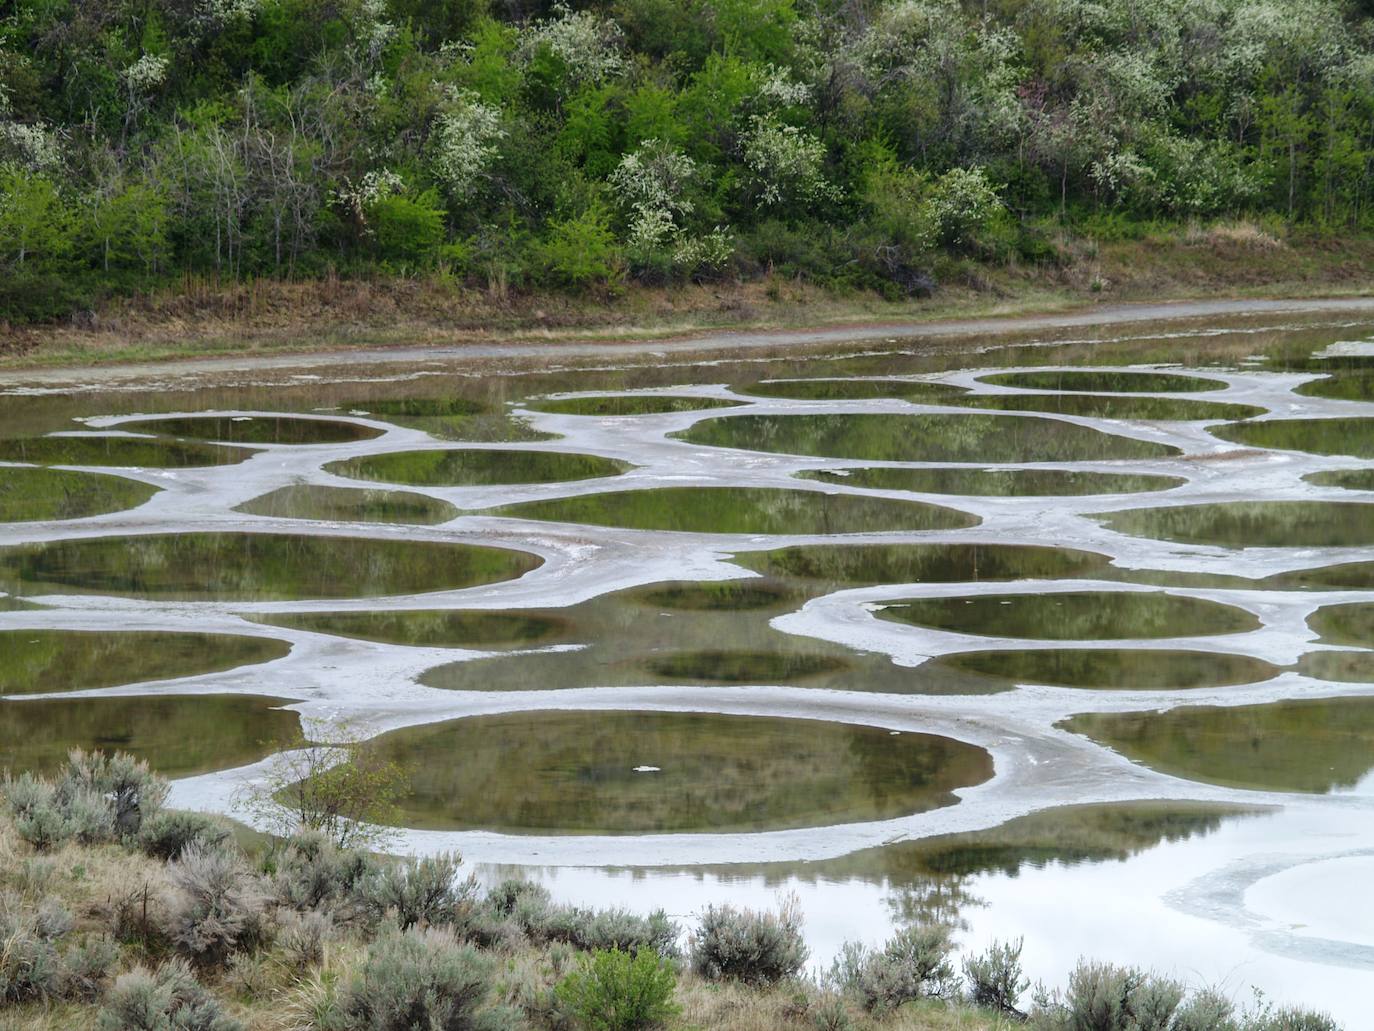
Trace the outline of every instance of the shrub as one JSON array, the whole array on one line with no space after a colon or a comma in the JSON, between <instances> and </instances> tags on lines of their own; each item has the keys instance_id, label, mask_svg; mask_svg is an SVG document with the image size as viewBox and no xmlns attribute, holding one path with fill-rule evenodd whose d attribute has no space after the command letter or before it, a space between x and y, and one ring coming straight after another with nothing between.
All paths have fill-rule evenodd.
<instances>
[{"instance_id":1,"label":"shrub","mask_svg":"<svg viewBox=\"0 0 1374 1031\"><path fill-rule=\"evenodd\" d=\"M139 833L143 822L161 810L169 788L166 781L150 771L148 764L124 753L108 756L100 751L88 753L78 749L71 752L57 790L59 799L69 806L76 800L93 796L103 799L109 810L113 833L122 838L134 837Z\"/></svg>"},{"instance_id":2,"label":"shrub","mask_svg":"<svg viewBox=\"0 0 1374 1031\"><path fill-rule=\"evenodd\" d=\"M676 986L676 975L671 963L647 948L633 954L617 950L597 950L585 959L578 969L565 977L556 988L558 998L566 1004L581 1026L591 1031L638 1031L661 1026L680 1010L671 1000Z\"/></svg>"},{"instance_id":3,"label":"shrub","mask_svg":"<svg viewBox=\"0 0 1374 1031\"><path fill-rule=\"evenodd\" d=\"M888 1012L910 1001L926 997L939 997L948 993L955 974L948 957L952 948L949 928L938 925L908 927L890 939L881 951L872 951L857 943L848 943L832 968L830 978L837 986L852 996L867 1010L874 1012Z\"/></svg>"},{"instance_id":4,"label":"shrub","mask_svg":"<svg viewBox=\"0 0 1374 1031\"><path fill-rule=\"evenodd\" d=\"M119 956L118 946L106 938L88 938L79 945L68 949L63 956L62 993L65 997L90 1002L99 997Z\"/></svg>"},{"instance_id":5,"label":"shrub","mask_svg":"<svg viewBox=\"0 0 1374 1031\"><path fill-rule=\"evenodd\" d=\"M1338 1025L1327 1015L1308 1010L1290 1007L1272 1009L1266 1005L1261 1008L1259 1012L1249 1015L1244 1025L1244 1031L1338 1031Z\"/></svg>"},{"instance_id":6,"label":"shrub","mask_svg":"<svg viewBox=\"0 0 1374 1031\"><path fill-rule=\"evenodd\" d=\"M376 864L368 854L359 850L340 849L323 832L303 831L290 838L278 858L273 887L279 903L298 910L327 909L336 920L349 920L366 906L364 887L376 873Z\"/></svg>"},{"instance_id":7,"label":"shrub","mask_svg":"<svg viewBox=\"0 0 1374 1031\"><path fill-rule=\"evenodd\" d=\"M175 959L163 964L154 974L140 967L118 978L97 1018L98 1031L241 1031L242 1025L224 1012L221 1004L196 979L184 961Z\"/></svg>"},{"instance_id":8,"label":"shrub","mask_svg":"<svg viewBox=\"0 0 1374 1031\"><path fill-rule=\"evenodd\" d=\"M453 923L456 908L463 902L470 900L476 893L476 883L471 877L461 882L457 878L462 859L456 854L441 854L416 861L391 864L382 868L367 882L365 890L370 905L376 914L391 913L404 931L417 925L438 926Z\"/></svg>"},{"instance_id":9,"label":"shrub","mask_svg":"<svg viewBox=\"0 0 1374 1031\"><path fill-rule=\"evenodd\" d=\"M671 959L677 955L677 940L681 929L661 909L645 917L620 908L594 911L571 907L549 907L544 912L542 922L533 935L542 941L563 941L581 950L596 951L614 950L634 952L646 949Z\"/></svg>"},{"instance_id":10,"label":"shrub","mask_svg":"<svg viewBox=\"0 0 1374 1031\"><path fill-rule=\"evenodd\" d=\"M220 850L206 850L193 845L180 859L168 866L168 873L176 892L168 917L168 935L175 946L202 965L215 966L222 965L235 950L254 948L265 935L265 896L239 856Z\"/></svg>"},{"instance_id":11,"label":"shrub","mask_svg":"<svg viewBox=\"0 0 1374 1031\"><path fill-rule=\"evenodd\" d=\"M963 971L968 982L971 1001L976 1005L1010 1014L1018 1014L1017 1003L1030 984L1024 976L1021 964L1023 939L1004 943L995 941L980 955L968 957L963 961Z\"/></svg>"},{"instance_id":12,"label":"shrub","mask_svg":"<svg viewBox=\"0 0 1374 1031\"><path fill-rule=\"evenodd\" d=\"M1072 972L1065 992L1037 999L1032 1021L1035 1027L1068 1031L1140 1031L1144 1029L1169 1029L1183 999L1184 989L1178 982L1133 968L1081 960Z\"/></svg>"},{"instance_id":13,"label":"shrub","mask_svg":"<svg viewBox=\"0 0 1374 1031\"><path fill-rule=\"evenodd\" d=\"M620 258L608 214L603 210L593 207L574 218L549 223L547 236L536 247L537 260L543 265L547 279L554 284L578 290L608 283L618 275Z\"/></svg>"},{"instance_id":14,"label":"shrub","mask_svg":"<svg viewBox=\"0 0 1374 1031\"><path fill-rule=\"evenodd\" d=\"M164 860L177 859L193 845L207 851L220 848L229 838L230 830L221 822L204 814L180 811L162 811L145 820L138 836L138 844L147 855Z\"/></svg>"},{"instance_id":15,"label":"shrub","mask_svg":"<svg viewBox=\"0 0 1374 1031\"><path fill-rule=\"evenodd\" d=\"M301 914L288 912L282 918L277 943L288 965L293 969L300 970L319 965L324 961L326 944L333 934L333 922L327 915L316 912L309 912Z\"/></svg>"},{"instance_id":16,"label":"shrub","mask_svg":"<svg viewBox=\"0 0 1374 1031\"><path fill-rule=\"evenodd\" d=\"M71 918L54 899L45 900L36 909L25 905L16 895L8 894L0 897L0 1002L25 1002L59 996L63 985L63 968L55 943L71 929Z\"/></svg>"},{"instance_id":17,"label":"shrub","mask_svg":"<svg viewBox=\"0 0 1374 1031\"><path fill-rule=\"evenodd\" d=\"M324 999L313 1025L321 1031L342 1027L355 1031L391 1031L418 1027L434 1031L467 1031L486 1015L485 1004L491 988L489 960L471 946L459 944L449 933L434 930L402 932L393 928L385 932L369 947L363 967L334 997Z\"/></svg>"},{"instance_id":18,"label":"shrub","mask_svg":"<svg viewBox=\"0 0 1374 1031\"><path fill-rule=\"evenodd\" d=\"M808 954L802 939L800 907L793 897L784 902L777 913L738 909L732 906L708 906L700 925L691 942L691 961L694 971L708 980L734 980L757 986L772 984L798 974Z\"/></svg>"}]
</instances>

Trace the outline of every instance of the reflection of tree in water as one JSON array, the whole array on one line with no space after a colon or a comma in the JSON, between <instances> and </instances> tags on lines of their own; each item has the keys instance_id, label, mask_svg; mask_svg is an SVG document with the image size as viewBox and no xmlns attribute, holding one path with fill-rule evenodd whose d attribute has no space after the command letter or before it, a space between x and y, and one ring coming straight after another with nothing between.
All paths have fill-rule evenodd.
<instances>
[{"instance_id":1,"label":"reflection of tree in water","mask_svg":"<svg viewBox=\"0 0 1374 1031\"><path fill-rule=\"evenodd\" d=\"M969 924L963 914L969 909L986 907L988 903L969 889L973 878L967 875L949 875L945 876L931 876L900 885L893 885L885 900L895 923L901 926L938 924L961 930L968 930Z\"/></svg>"}]
</instances>

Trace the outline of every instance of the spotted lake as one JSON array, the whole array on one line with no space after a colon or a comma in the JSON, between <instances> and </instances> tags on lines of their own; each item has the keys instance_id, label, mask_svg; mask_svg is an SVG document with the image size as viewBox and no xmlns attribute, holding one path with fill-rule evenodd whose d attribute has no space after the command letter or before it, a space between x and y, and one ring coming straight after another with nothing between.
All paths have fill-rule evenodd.
<instances>
[{"instance_id":1,"label":"spotted lake","mask_svg":"<svg viewBox=\"0 0 1374 1031\"><path fill-rule=\"evenodd\" d=\"M327 721L349 721L415 772L395 818L397 850L458 849L484 877L520 872L570 900L691 914L713 900L770 906L780 891L800 896L814 957L824 963L845 939L881 940L907 920L945 919L966 947L1022 936L1030 976L1060 982L1079 955L1145 965L1248 998L1251 987L1361 1023L1374 982L1374 462L1374 305L1361 302L1195 306L931 331L725 336L640 349L529 346L2 376L0 399L0 767L49 769L71 746L129 749L175 777L174 805L229 813L277 748Z\"/></svg>"}]
</instances>

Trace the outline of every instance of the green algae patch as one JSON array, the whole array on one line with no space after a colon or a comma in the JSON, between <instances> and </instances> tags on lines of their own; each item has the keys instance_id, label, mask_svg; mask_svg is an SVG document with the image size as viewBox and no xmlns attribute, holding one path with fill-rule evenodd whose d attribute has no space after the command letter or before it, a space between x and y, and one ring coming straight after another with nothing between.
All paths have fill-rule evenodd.
<instances>
[{"instance_id":1,"label":"green algae patch","mask_svg":"<svg viewBox=\"0 0 1374 1031\"><path fill-rule=\"evenodd\" d=\"M76 519L131 509L143 504L159 492L159 488L117 476L43 468L0 466L0 522Z\"/></svg>"},{"instance_id":2,"label":"green algae patch","mask_svg":"<svg viewBox=\"0 0 1374 1031\"><path fill-rule=\"evenodd\" d=\"M1057 391L1099 393L1173 393L1223 390L1228 386L1224 381L1174 373L1104 369L1061 370L1044 369L1021 372L999 373L980 377L981 382L993 385L1040 391Z\"/></svg>"},{"instance_id":3,"label":"green algae patch","mask_svg":"<svg viewBox=\"0 0 1374 1031\"><path fill-rule=\"evenodd\" d=\"M951 543L947 544L805 545L767 551L738 553L731 558L735 563L766 575L850 586L903 583L1002 581L1025 579L1085 578L1098 574L1110 563L1107 556L1090 552L1033 545Z\"/></svg>"},{"instance_id":4,"label":"green algae patch","mask_svg":"<svg viewBox=\"0 0 1374 1031\"><path fill-rule=\"evenodd\" d=\"M484 716L391 732L376 740L382 754L414 771L410 793L399 801L398 825L448 830L483 829L521 833L607 834L759 831L889 819L957 803L956 790L986 781L992 774L992 759L983 749L944 737L811 720L687 713L557 711Z\"/></svg>"},{"instance_id":5,"label":"green algae patch","mask_svg":"<svg viewBox=\"0 0 1374 1031\"><path fill-rule=\"evenodd\" d=\"M257 452L248 449L193 442L110 436L48 436L29 438L12 438L0 440L0 461L25 463L36 465L99 466L130 468L187 468L229 465L243 462Z\"/></svg>"},{"instance_id":6,"label":"green algae patch","mask_svg":"<svg viewBox=\"0 0 1374 1031\"><path fill-rule=\"evenodd\" d=\"M1374 457L1374 418L1325 418L1321 419L1276 419L1257 422L1244 422L1211 427L1208 432L1226 441L1259 448L1299 451L1323 455L1339 455L1363 458Z\"/></svg>"},{"instance_id":7,"label":"green algae patch","mask_svg":"<svg viewBox=\"0 0 1374 1031\"><path fill-rule=\"evenodd\" d=\"M1282 670L1269 663L1247 656L1216 652L1135 648L999 650L956 653L939 657L933 663L966 673L1017 683L1102 690L1172 690L1209 688L1257 683L1276 677Z\"/></svg>"},{"instance_id":8,"label":"green algae patch","mask_svg":"<svg viewBox=\"0 0 1374 1031\"><path fill-rule=\"evenodd\" d=\"M526 406L532 410L552 414L610 417L664 414L740 406L745 402L723 398L670 395L600 395L593 396L529 401Z\"/></svg>"},{"instance_id":9,"label":"green algae patch","mask_svg":"<svg viewBox=\"0 0 1374 1031\"><path fill-rule=\"evenodd\" d=\"M485 515L650 530L704 533L766 535L800 535L961 529L978 524L978 517L940 506L855 495L773 488L671 487L593 494L517 504L481 511Z\"/></svg>"},{"instance_id":10,"label":"green algae patch","mask_svg":"<svg viewBox=\"0 0 1374 1031\"><path fill-rule=\"evenodd\" d=\"M266 637L190 632L135 631L85 631L38 629L0 630L0 696L85 690L208 674L281 659L291 651L288 642Z\"/></svg>"},{"instance_id":11,"label":"green algae patch","mask_svg":"<svg viewBox=\"0 0 1374 1031\"><path fill-rule=\"evenodd\" d=\"M957 414L905 414L741 415L706 419L673 436L690 443L723 448L872 461L984 463L1016 463L1159 458L1180 454L1174 447L1104 432L1060 420L1024 415Z\"/></svg>"},{"instance_id":12,"label":"green algae patch","mask_svg":"<svg viewBox=\"0 0 1374 1031\"><path fill-rule=\"evenodd\" d=\"M892 399L945 403L948 398L965 393L967 388L941 383L903 380L843 379L798 379L760 381L737 388L737 392L763 397L802 400L847 400Z\"/></svg>"},{"instance_id":13,"label":"green algae patch","mask_svg":"<svg viewBox=\"0 0 1374 1031\"><path fill-rule=\"evenodd\" d=\"M475 586L515 578L543 564L537 555L501 548L436 542L281 534L189 533L68 540L0 549L0 587L15 594L80 593L113 594L160 600L236 600L269 601L303 598L339 598L413 594Z\"/></svg>"},{"instance_id":14,"label":"green algae patch","mask_svg":"<svg viewBox=\"0 0 1374 1031\"><path fill-rule=\"evenodd\" d=\"M347 488L315 485L294 485L284 487L237 506L234 511L267 517L339 522L356 522L431 525L447 522L460 514L458 509L447 502L412 492Z\"/></svg>"},{"instance_id":15,"label":"green algae patch","mask_svg":"<svg viewBox=\"0 0 1374 1031\"><path fill-rule=\"evenodd\" d=\"M290 416L195 416L127 421L119 424L121 430L200 440L238 444L306 445L347 443L372 439L383 433L377 428L339 420L309 419Z\"/></svg>"},{"instance_id":16,"label":"green algae patch","mask_svg":"<svg viewBox=\"0 0 1374 1031\"><path fill-rule=\"evenodd\" d=\"M1217 422L1246 419L1265 414L1266 409L1249 405L1143 395L1065 394L1009 394L975 395L953 399L949 403L963 406L1005 411L1034 412L1104 419L1162 421L1210 421Z\"/></svg>"},{"instance_id":17,"label":"green algae patch","mask_svg":"<svg viewBox=\"0 0 1374 1031\"><path fill-rule=\"evenodd\" d=\"M382 611L319 613L283 613L255 617L255 623L388 644L423 647L450 647L461 648L539 644L568 635L569 626L566 620L546 615L504 610Z\"/></svg>"},{"instance_id":18,"label":"green algae patch","mask_svg":"<svg viewBox=\"0 0 1374 1031\"><path fill-rule=\"evenodd\" d=\"M122 751L146 761L160 773L173 778L196 775L249 764L301 739L299 715L279 707L289 702L278 698L227 695L179 696L156 696L0 701L0 770L31 771L48 776L61 767L71 749Z\"/></svg>"},{"instance_id":19,"label":"green algae patch","mask_svg":"<svg viewBox=\"0 0 1374 1031\"><path fill-rule=\"evenodd\" d=\"M1159 772L1188 779L1243 789L1320 793L1355 786L1374 766L1374 698L1342 698L1338 699L1309 699L1233 707L1184 707L1161 712L1098 713L1077 715L1059 725L1085 736Z\"/></svg>"},{"instance_id":20,"label":"green algae patch","mask_svg":"<svg viewBox=\"0 0 1374 1031\"><path fill-rule=\"evenodd\" d=\"M1107 640L1186 637L1239 633L1260 628L1260 621L1251 612L1218 602L1162 592L1082 591L926 598L886 603L877 613L881 619L943 631L982 636L1052 640Z\"/></svg>"},{"instance_id":21,"label":"green algae patch","mask_svg":"<svg viewBox=\"0 0 1374 1031\"><path fill-rule=\"evenodd\" d=\"M563 482L619 475L630 468L629 464L594 455L531 450L471 449L396 452L390 454L362 456L328 464L325 471L353 479L420 486L455 486Z\"/></svg>"},{"instance_id":22,"label":"green algae patch","mask_svg":"<svg viewBox=\"0 0 1374 1031\"><path fill-rule=\"evenodd\" d=\"M1094 515L1109 529L1130 535L1192 544L1224 546L1230 548L1261 547L1355 547L1374 544L1374 504L1310 501L1260 501L1144 508Z\"/></svg>"},{"instance_id":23,"label":"green algae patch","mask_svg":"<svg viewBox=\"0 0 1374 1031\"><path fill-rule=\"evenodd\" d=\"M1035 496L1075 496L1135 493L1169 490L1187 483L1183 478L1156 475L1115 473L1056 469L977 469L957 467L919 468L878 467L840 470L817 470L798 473L801 478L861 488L972 496L1030 497Z\"/></svg>"}]
</instances>

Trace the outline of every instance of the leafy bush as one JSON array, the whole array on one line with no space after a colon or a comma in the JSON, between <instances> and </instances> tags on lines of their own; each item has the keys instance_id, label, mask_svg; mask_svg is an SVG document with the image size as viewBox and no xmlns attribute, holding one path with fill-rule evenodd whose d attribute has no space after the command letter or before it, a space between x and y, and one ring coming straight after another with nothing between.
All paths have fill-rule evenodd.
<instances>
[{"instance_id":1,"label":"leafy bush","mask_svg":"<svg viewBox=\"0 0 1374 1031\"><path fill-rule=\"evenodd\" d=\"M949 928L938 925L910 927L898 933L879 951L873 951L857 943L847 943L830 971L830 980L860 1003L867 1011L883 1013L920 998L944 996L949 993L955 975L949 957L952 947Z\"/></svg>"},{"instance_id":2,"label":"leafy bush","mask_svg":"<svg viewBox=\"0 0 1374 1031\"><path fill-rule=\"evenodd\" d=\"M578 969L564 978L557 987L557 994L586 1031L639 1031L660 1026L680 1011L672 1001L677 975L669 962L647 948L633 954L617 950L597 950L586 958Z\"/></svg>"},{"instance_id":3,"label":"leafy bush","mask_svg":"<svg viewBox=\"0 0 1374 1031\"><path fill-rule=\"evenodd\" d=\"M138 843L145 853L152 857L164 860L176 859L193 846L206 850L218 849L229 839L231 830L220 821L200 813L180 811L160 811L144 821L138 836Z\"/></svg>"},{"instance_id":4,"label":"leafy bush","mask_svg":"<svg viewBox=\"0 0 1374 1031\"><path fill-rule=\"evenodd\" d=\"M963 972L968 983L971 1001L976 1005L1016 1015L1019 998L1029 986L1029 980L1024 977L1021 962L1023 939L1002 943L994 940L981 955L966 957L963 963Z\"/></svg>"},{"instance_id":5,"label":"leafy bush","mask_svg":"<svg viewBox=\"0 0 1374 1031\"><path fill-rule=\"evenodd\" d=\"M427 191L418 196L390 195L377 198L368 208L368 221L378 255L386 263L408 265L427 265L433 262L445 237L445 214L435 191Z\"/></svg>"},{"instance_id":6,"label":"leafy bush","mask_svg":"<svg viewBox=\"0 0 1374 1031\"><path fill-rule=\"evenodd\" d=\"M154 974L140 967L118 978L97 1018L98 1031L242 1031L242 1024L225 1013L220 1002L198 982L184 961L175 959L163 964Z\"/></svg>"},{"instance_id":7,"label":"leafy bush","mask_svg":"<svg viewBox=\"0 0 1374 1031\"><path fill-rule=\"evenodd\" d=\"M808 953L802 939L800 909L796 898L784 902L777 913L738 909L732 906L708 906L699 926L691 941L691 964L697 974L709 980L733 980L756 986L768 985L795 976L800 972Z\"/></svg>"},{"instance_id":8,"label":"leafy bush","mask_svg":"<svg viewBox=\"0 0 1374 1031\"><path fill-rule=\"evenodd\" d=\"M240 856L221 850L207 850L193 845L176 861L169 865L168 872L176 892L168 917L167 934L177 948L204 966L220 966L237 950L254 948L264 939L266 931L265 897L257 880L249 872Z\"/></svg>"},{"instance_id":9,"label":"leafy bush","mask_svg":"<svg viewBox=\"0 0 1374 1031\"><path fill-rule=\"evenodd\" d=\"M618 276L620 265L619 250L610 227L610 218L604 210L592 206L576 217L551 223L547 235L536 247L536 257L545 270L545 277L550 283L575 289L584 289L609 283Z\"/></svg>"}]
</instances>

